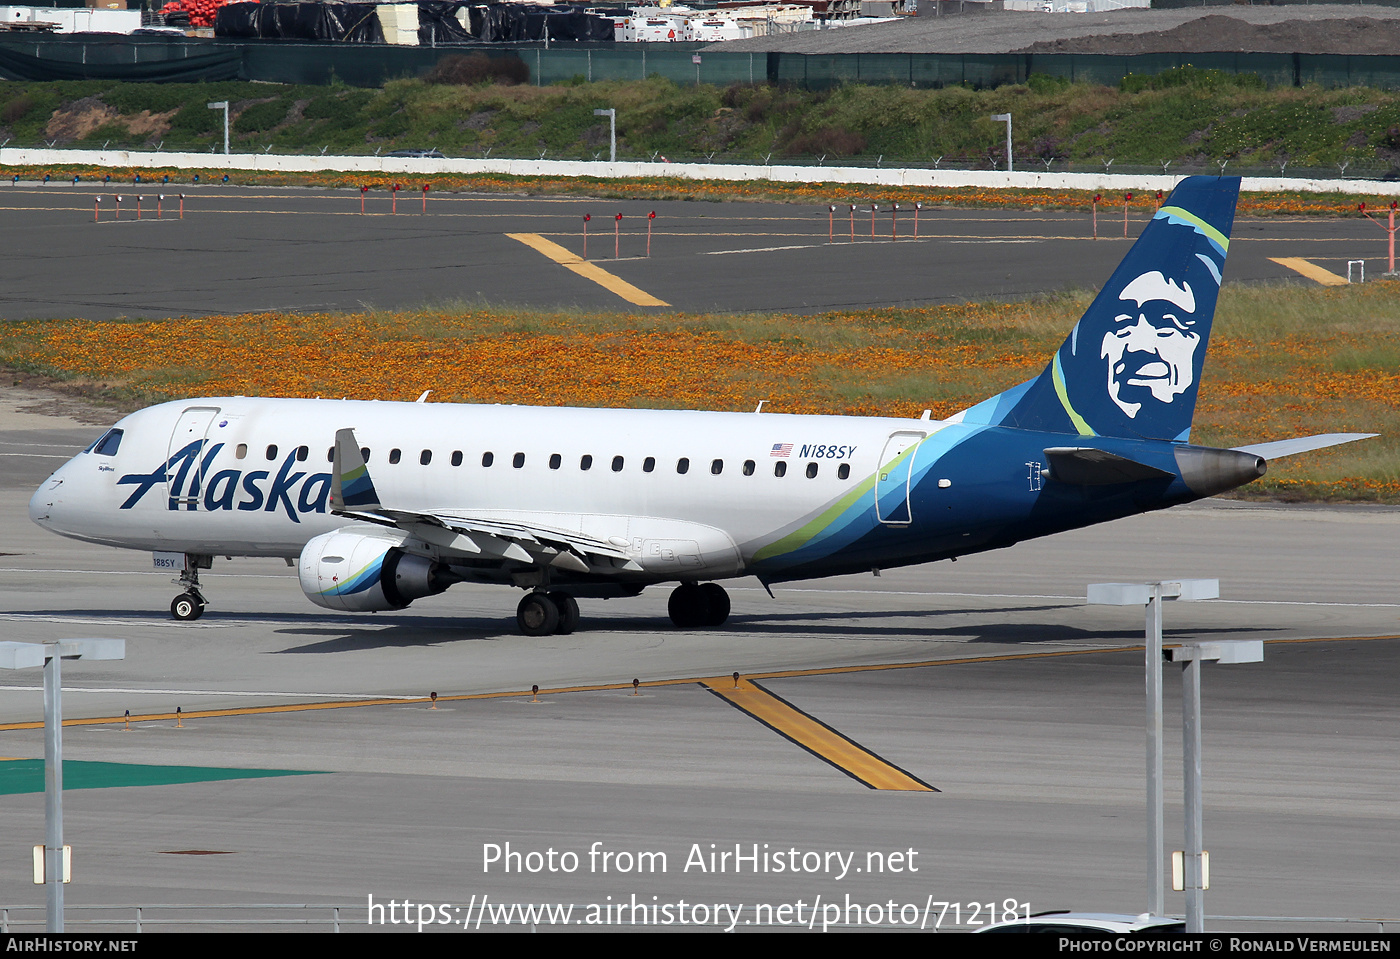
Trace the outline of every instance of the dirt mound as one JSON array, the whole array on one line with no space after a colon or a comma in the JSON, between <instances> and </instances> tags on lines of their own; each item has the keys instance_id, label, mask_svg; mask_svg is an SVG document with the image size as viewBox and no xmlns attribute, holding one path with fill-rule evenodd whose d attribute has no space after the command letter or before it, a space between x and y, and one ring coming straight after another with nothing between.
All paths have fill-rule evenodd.
<instances>
[{"instance_id":1,"label":"dirt mound","mask_svg":"<svg viewBox=\"0 0 1400 959\"><path fill-rule=\"evenodd\" d=\"M1226 15L1209 15L1167 30L1135 34L1121 33L1042 41L1016 51L1024 53L1079 53L1124 55L1149 53L1262 52L1328 54L1394 54L1400 47L1400 21L1359 18L1318 20L1293 20L1272 24L1253 24Z\"/></svg>"},{"instance_id":2,"label":"dirt mound","mask_svg":"<svg viewBox=\"0 0 1400 959\"><path fill-rule=\"evenodd\" d=\"M177 111L152 114L148 109L133 115L122 115L96 97L87 97L75 101L55 111L45 127L46 138L62 142L81 140L106 124L115 124L123 127L132 135L141 136L160 137L169 131L171 119Z\"/></svg>"}]
</instances>

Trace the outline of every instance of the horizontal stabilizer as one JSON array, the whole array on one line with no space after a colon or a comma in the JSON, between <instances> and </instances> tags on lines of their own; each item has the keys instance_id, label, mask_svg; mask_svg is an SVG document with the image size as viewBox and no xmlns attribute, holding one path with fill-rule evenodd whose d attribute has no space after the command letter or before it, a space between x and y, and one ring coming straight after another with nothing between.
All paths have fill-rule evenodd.
<instances>
[{"instance_id":1,"label":"horizontal stabilizer","mask_svg":"<svg viewBox=\"0 0 1400 959\"><path fill-rule=\"evenodd\" d=\"M1374 437L1380 434L1372 433L1329 433L1251 445L1234 448L1239 451L1253 454L1269 459L1316 450Z\"/></svg>"},{"instance_id":2,"label":"horizontal stabilizer","mask_svg":"<svg viewBox=\"0 0 1400 959\"><path fill-rule=\"evenodd\" d=\"M1074 485L1099 486L1173 477L1175 474L1097 448L1062 447L1044 449L1045 454L1051 466L1051 478L1059 482Z\"/></svg>"}]
</instances>

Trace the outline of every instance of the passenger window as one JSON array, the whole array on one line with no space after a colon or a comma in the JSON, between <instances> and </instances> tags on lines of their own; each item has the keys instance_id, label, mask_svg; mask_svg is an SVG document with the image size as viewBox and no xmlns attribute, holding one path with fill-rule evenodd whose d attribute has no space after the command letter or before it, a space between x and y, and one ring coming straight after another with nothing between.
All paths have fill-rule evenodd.
<instances>
[{"instance_id":1,"label":"passenger window","mask_svg":"<svg viewBox=\"0 0 1400 959\"><path fill-rule=\"evenodd\" d=\"M656 461L654 457L645 457L643 465L643 471L647 473L654 472Z\"/></svg>"},{"instance_id":2,"label":"passenger window","mask_svg":"<svg viewBox=\"0 0 1400 959\"><path fill-rule=\"evenodd\" d=\"M492 466L494 459L494 454L488 451L483 453L482 458L482 465L484 468L488 468Z\"/></svg>"},{"instance_id":3,"label":"passenger window","mask_svg":"<svg viewBox=\"0 0 1400 959\"><path fill-rule=\"evenodd\" d=\"M297 448L296 455L297 460L303 462L307 460L309 455L309 448L304 445Z\"/></svg>"},{"instance_id":4,"label":"passenger window","mask_svg":"<svg viewBox=\"0 0 1400 959\"><path fill-rule=\"evenodd\" d=\"M688 472L690 462L688 458L680 458L677 463L676 470L678 474L684 474Z\"/></svg>"},{"instance_id":5,"label":"passenger window","mask_svg":"<svg viewBox=\"0 0 1400 959\"><path fill-rule=\"evenodd\" d=\"M513 458L513 468L519 469L522 468L525 462L525 454L522 452L517 452Z\"/></svg>"},{"instance_id":6,"label":"passenger window","mask_svg":"<svg viewBox=\"0 0 1400 959\"><path fill-rule=\"evenodd\" d=\"M624 465L624 457L619 455L613 457L611 468L613 472L622 472Z\"/></svg>"},{"instance_id":7,"label":"passenger window","mask_svg":"<svg viewBox=\"0 0 1400 959\"><path fill-rule=\"evenodd\" d=\"M743 465L743 475L750 476L754 474L756 467L755 461L751 460L746 460Z\"/></svg>"},{"instance_id":8,"label":"passenger window","mask_svg":"<svg viewBox=\"0 0 1400 959\"><path fill-rule=\"evenodd\" d=\"M371 452L370 448L361 448L361 454L362 458L367 465L370 460Z\"/></svg>"},{"instance_id":9,"label":"passenger window","mask_svg":"<svg viewBox=\"0 0 1400 959\"><path fill-rule=\"evenodd\" d=\"M451 456L451 465L455 467L461 467L463 460L463 453L459 450L455 450Z\"/></svg>"},{"instance_id":10,"label":"passenger window","mask_svg":"<svg viewBox=\"0 0 1400 959\"><path fill-rule=\"evenodd\" d=\"M839 464L837 475L839 479L844 480L848 478L850 474L850 466L846 463Z\"/></svg>"},{"instance_id":11,"label":"passenger window","mask_svg":"<svg viewBox=\"0 0 1400 959\"><path fill-rule=\"evenodd\" d=\"M552 470L558 470L562 464L562 458L560 454L556 453L550 456L548 467Z\"/></svg>"},{"instance_id":12,"label":"passenger window","mask_svg":"<svg viewBox=\"0 0 1400 959\"><path fill-rule=\"evenodd\" d=\"M420 465L429 465L432 459L432 452L429 450L423 450L420 455Z\"/></svg>"},{"instance_id":13,"label":"passenger window","mask_svg":"<svg viewBox=\"0 0 1400 959\"><path fill-rule=\"evenodd\" d=\"M593 457L588 454L581 455L580 464L580 471L586 471L591 468L593 461Z\"/></svg>"},{"instance_id":14,"label":"passenger window","mask_svg":"<svg viewBox=\"0 0 1400 959\"><path fill-rule=\"evenodd\" d=\"M111 429L92 447L92 451L99 455L109 456L117 454L124 431L118 429Z\"/></svg>"},{"instance_id":15,"label":"passenger window","mask_svg":"<svg viewBox=\"0 0 1400 959\"><path fill-rule=\"evenodd\" d=\"M390 450L389 459L389 464L399 464L401 457L401 449L395 448Z\"/></svg>"},{"instance_id":16,"label":"passenger window","mask_svg":"<svg viewBox=\"0 0 1400 959\"><path fill-rule=\"evenodd\" d=\"M774 471L775 477L781 477L785 476L787 465L786 461L780 460L775 464Z\"/></svg>"},{"instance_id":17,"label":"passenger window","mask_svg":"<svg viewBox=\"0 0 1400 959\"><path fill-rule=\"evenodd\" d=\"M327 454L327 463L333 463L334 459L335 447L329 447Z\"/></svg>"},{"instance_id":18,"label":"passenger window","mask_svg":"<svg viewBox=\"0 0 1400 959\"><path fill-rule=\"evenodd\" d=\"M716 459L712 461L710 469L712 475L720 475L723 470L723 459Z\"/></svg>"},{"instance_id":19,"label":"passenger window","mask_svg":"<svg viewBox=\"0 0 1400 959\"><path fill-rule=\"evenodd\" d=\"M266 449L266 459L270 461L275 460L278 453L278 446L274 444L275 445L269 445Z\"/></svg>"},{"instance_id":20,"label":"passenger window","mask_svg":"<svg viewBox=\"0 0 1400 959\"><path fill-rule=\"evenodd\" d=\"M247 457L248 447L246 443L241 443L237 445L235 452L236 459L243 459Z\"/></svg>"},{"instance_id":21,"label":"passenger window","mask_svg":"<svg viewBox=\"0 0 1400 959\"><path fill-rule=\"evenodd\" d=\"M808 462L806 470L806 474L807 478L815 478L818 474L818 464L815 462Z\"/></svg>"}]
</instances>

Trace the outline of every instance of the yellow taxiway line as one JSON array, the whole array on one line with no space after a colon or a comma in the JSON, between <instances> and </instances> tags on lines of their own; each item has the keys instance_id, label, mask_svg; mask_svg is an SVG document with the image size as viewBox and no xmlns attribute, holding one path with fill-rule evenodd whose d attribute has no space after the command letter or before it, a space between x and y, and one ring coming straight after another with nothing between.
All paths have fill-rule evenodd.
<instances>
[{"instance_id":1,"label":"yellow taxiway line","mask_svg":"<svg viewBox=\"0 0 1400 959\"><path fill-rule=\"evenodd\" d=\"M784 737L873 789L936 792L934 787L905 772L757 684L753 679L795 678L861 672L1054 658L1114 652L1123 653L1142 652L1143 646L1128 646L1002 654L951 659L769 671L752 677L673 678L639 683L640 688L698 684ZM186 720L391 705L398 706L430 704L430 697L304 703L188 711L181 715ZM177 720L174 712L115 717L100 717L64 720L63 726L116 725L125 721L143 723ZM541 689L538 695L557 695L561 693L635 690L631 682ZM1400 639L1400 634L1365 637L1336 637L1265 640L1267 645ZM436 701L444 703L474 700L530 697L528 690L439 696ZM43 721L0 724L0 731L43 729Z\"/></svg>"},{"instance_id":2,"label":"yellow taxiway line","mask_svg":"<svg viewBox=\"0 0 1400 959\"><path fill-rule=\"evenodd\" d=\"M631 303L642 306L666 306L670 305L606 271L553 242L533 233L509 233L505 235L534 249L562 266L616 294Z\"/></svg>"},{"instance_id":3,"label":"yellow taxiway line","mask_svg":"<svg viewBox=\"0 0 1400 959\"><path fill-rule=\"evenodd\" d=\"M785 679L890 670L898 670L1064 657L1110 653L1141 653L1144 646L1121 646L1003 654L957 658L767 671L750 675L749 679ZM240 717L295 712L381 706L427 705L434 702L429 696L412 698L401 697L291 703L276 705L181 711L182 719ZM539 689L539 696L586 692L623 691L634 689L632 682L591 684ZM1264 640L1267 645L1398 640L1400 634L1372 636L1354 636ZM441 695L435 701L442 703L511 698L527 698L532 695L530 690L509 690L485 693ZM733 682L733 676L722 679L686 677L641 681L638 688L657 688L669 686ZM129 720L123 716L64 719L63 726L116 725ZM131 714L129 722L175 721L178 716L175 712ZM43 729L44 723L40 720L0 723L0 731Z\"/></svg>"},{"instance_id":4,"label":"yellow taxiway line","mask_svg":"<svg viewBox=\"0 0 1400 959\"><path fill-rule=\"evenodd\" d=\"M1303 258L1291 257L1269 257L1271 261L1279 264L1325 286L1333 286L1346 285L1350 282L1345 278L1329 271Z\"/></svg>"},{"instance_id":5,"label":"yellow taxiway line","mask_svg":"<svg viewBox=\"0 0 1400 959\"><path fill-rule=\"evenodd\" d=\"M730 676L700 680L702 686L780 735L873 789L934 792L939 790L876 755L815 718L755 683L741 678L736 684Z\"/></svg>"}]
</instances>

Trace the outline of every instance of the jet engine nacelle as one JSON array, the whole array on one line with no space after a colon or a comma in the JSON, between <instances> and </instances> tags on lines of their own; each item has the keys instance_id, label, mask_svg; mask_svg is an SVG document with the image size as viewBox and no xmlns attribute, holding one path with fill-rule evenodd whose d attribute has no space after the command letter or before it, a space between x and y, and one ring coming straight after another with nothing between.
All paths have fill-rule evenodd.
<instances>
[{"instance_id":1,"label":"jet engine nacelle","mask_svg":"<svg viewBox=\"0 0 1400 959\"><path fill-rule=\"evenodd\" d=\"M403 609L416 599L441 592L456 579L446 565L406 551L403 546L408 537L396 531L379 532L343 529L316 536L305 545L299 559L299 577L301 588L312 602L325 608L347 611L373 611Z\"/></svg>"}]
</instances>

